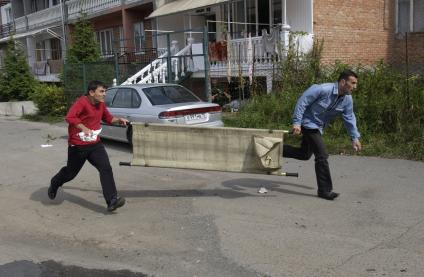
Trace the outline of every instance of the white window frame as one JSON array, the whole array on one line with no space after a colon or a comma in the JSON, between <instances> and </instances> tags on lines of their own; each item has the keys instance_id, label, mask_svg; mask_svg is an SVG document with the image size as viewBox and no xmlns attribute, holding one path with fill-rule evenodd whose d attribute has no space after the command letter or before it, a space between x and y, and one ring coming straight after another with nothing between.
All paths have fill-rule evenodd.
<instances>
[{"instance_id":1,"label":"white window frame","mask_svg":"<svg viewBox=\"0 0 424 277\"><path fill-rule=\"evenodd\" d=\"M61 41L57 38L51 38L50 41L50 55L52 60L61 60L62 58L62 48ZM59 58L57 59L53 59L53 52ZM52 45L58 46L58 48L53 49ZM52 43L52 41L55 41L55 43Z\"/></svg>"},{"instance_id":2,"label":"white window frame","mask_svg":"<svg viewBox=\"0 0 424 277\"><path fill-rule=\"evenodd\" d=\"M36 41L35 54L35 58L37 62L47 61L46 48L46 44L44 40L39 40L41 41Z\"/></svg>"},{"instance_id":3,"label":"white window frame","mask_svg":"<svg viewBox=\"0 0 424 277\"><path fill-rule=\"evenodd\" d=\"M423 32L421 31L415 31L414 24L414 1L417 1L415 0L406 0L409 1L409 28L408 32ZM399 16L399 0L396 0L396 23L396 33L400 33L399 26L400 21Z\"/></svg>"},{"instance_id":4,"label":"white window frame","mask_svg":"<svg viewBox=\"0 0 424 277\"><path fill-rule=\"evenodd\" d=\"M102 56L105 57L112 56L113 54L113 29L111 28L107 29L104 29L96 32L96 38L98 43L100 47L100 51ZM107 33L110 33L109 39L107 42ZM104 36L104 40L103 42L102 35Z\"/></svg>"},{"instance_id":5,"label":"white window frame","mask_svg":"<svg viewBox=\"0 0 424 277\"><path fill-rule=\"evenodd\" d=\"M145 33L144 22L142 21L138 21L140 22L135 22L133 25L133 30L134 44L134 48L136 53L141 53L145 47L143 47L145 44ZM141 37L136 37L136 27L138 27L140 32L141 32ZM136 47L139 46L138 48Z\"/></svg>"},{"instance_id":6,"label":"white window frame","mask_svg":"<svg viewBox=\"0 0 424 277\"><path fill-rule=\"evenodd\" d=\"M123 30L123 26L119 26L119 34L120 42L119 40L120 53L121 55L125 53L125 43Z\"/></svg>"}]
</instances>

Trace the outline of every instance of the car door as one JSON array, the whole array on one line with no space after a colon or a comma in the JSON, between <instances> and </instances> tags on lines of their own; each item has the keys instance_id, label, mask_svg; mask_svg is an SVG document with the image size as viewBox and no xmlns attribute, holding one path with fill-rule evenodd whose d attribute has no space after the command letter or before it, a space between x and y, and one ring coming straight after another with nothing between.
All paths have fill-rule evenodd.
<instances>
[{"instance_id":1,"label":"car door","mask_svg":"<svg viewBox=\"0 0 424 277\"><path fill-rule=\"evenodd\" d=\"M137 109L141 106L141 99L137 91L132 88L124 87L122 88L113 88L108 91L106 96L105 103L109 111L113 116L118 117L125 118L130 121L132 121L137 113ZM121 126L109 125L104 125L105 131L104 136L110 138L123 141L127 141L127 128L122 128Z\"/></svg>"}]
</instances>

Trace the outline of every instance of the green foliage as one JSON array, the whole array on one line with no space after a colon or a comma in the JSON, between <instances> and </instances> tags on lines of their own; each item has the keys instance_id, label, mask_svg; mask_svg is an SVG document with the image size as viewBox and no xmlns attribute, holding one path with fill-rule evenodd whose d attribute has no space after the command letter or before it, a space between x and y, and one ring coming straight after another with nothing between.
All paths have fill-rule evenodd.
<instances>
[{"instance_id":1,"label":"green foliage","mask_svg":"<svg viewBox=\"0 0 424 277\"><path fill-rule=\"evenodd\" d=\"M86 18L86 14L82 14L78 21L76 22L75 27L73 34L73 40L68 50L67 57L67 62L71 63L88 62L94 62L100 60L100 49L94 35L94 31L90 23Z\"/></svg>"},{"instance_id":2,"label":"green foliage","mask_svg":"<svg viewBox=\"0 0 424 277\"><path fill-rule=\"evenodd\" d=\"M85 94L87 89L87 85L90 80L99 80L103 82L108 86L112 86L112 82L115 77L115 66L114 62L102 61L97 62L85 63L66 63L64 67L64 78L66 101L68 105L72 103L78 96Z\"/></svg>"},{"instance_id":3,"label":"green foliage","mask_svg":"<svg viewBox=\"0 0 424 277\"><path fill-rule=\"evenodd\" d=\"M376 155L386 157L398 157L424 161L424 76L417 74L409 76L387 64L380 62L373 67L351 66L337 62L330 66L320 66L320 53L322 46L315 44L313 52L303 56L296 53L296 49L290 48L287 54L287 59L281 63L282 72L279 77L276 90L270 94L251 98L249 102L242 107L236 116L224 117L224 121L227 126L250 128L259 128L286 129L290 128L293 109L299 97L307 87L314 83L335 82L340 72L346 68L351 68L359 74L358 88L353 93L355 112L363 146L362 155ZM337 119L326 129L324 138L331 153L353 154L348 136L341 119Z\"/></svg>"},{"instance_id":4,"label":"green foliage","mask_svg":"<svg viewBox=\"0 0 424 277\"><path fill-rule=\"evenodd\" d=\"M112 81L115 76L115 66L114 62L105 61L101 61L99 45L95 39L94 31L86 17L86 15L82 14L78 22L76 23L73 35L74 39L68 51L67 58L62 76L62 78L65 88L66 101L68 105L72 103L76 97L85 94L88 82L92 80L99 80L104 82L108 85L112 85Z\"/></svg>"},{"instance_id":5,"label":"green foliage","mask_svg":"<svg viewBox=\"0 0 424 277\"><path fill-rule=\"evenodd\" d=\"M35 92L31 94L30 98L36 105L38 109L38 115L59 116L63 116L66 112L66 103L64 95L64 91L63 88L50 85L42 84L36 87Z\"/></svg>"},{"instance_id":6,"label":"green foliage","mask_svg":"<svg viewBox=\"0 0 424 277\"><path fill-rule=\"evenodd\" d=\"M38 83L31 73L23 51L16 45L13 36L8 42L7 47L5 52L4 67L0 72L0 101L5 101L18 100L16 101L26 100L30 94L34 92L34 90Z\"/></svg>"}]
</instances>

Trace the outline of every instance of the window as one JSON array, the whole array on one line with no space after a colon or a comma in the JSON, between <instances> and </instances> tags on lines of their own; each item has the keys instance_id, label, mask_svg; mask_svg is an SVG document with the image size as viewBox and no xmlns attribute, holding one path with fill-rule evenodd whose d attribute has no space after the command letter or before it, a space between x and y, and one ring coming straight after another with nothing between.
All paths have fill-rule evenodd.
<instances>
[{"instance_id":1,"label":"window","mask_svg":"<svg viewBox=\"0 0 424 277\"><path fill-rule=\"evenodd\" d=\"M141 102L140 96L138 94L135 90L128 88L122 88L117 91L116 95L113 100L111 107L114 108L137 108L140 106Z\"/></svg>"},{"instance_id":2,"label":"window","mask_svg":"<svg viewBox=\"0 0 424 277\"><path fill-rule=\"evenodd\" d=\"M49 7L49 0L31 0L31 11L34 12L40 11Z\"/></svg>"},{"instance_id":3,"label":"window","mask_svg":"<svg viewBox=\"0 0 424 277\"><path fill-rule=\"evenodd\" d=\"M36 43L36 47L35 51L36 61L44 61L46 60L45 49L45 41L39 41L37 42Z\"/></svg>"},{"instance_id":4,"label":"window","mask_svg":"<svg viewBox=\"0 0 424 277\"><path fill-rule=\"evenodd\" d=\"M125 52L125 42L124 38L123 27L121 26L119 26L119 37L120 39L119 44L120 50L120 54L124 54Z\"/></svg>"},{"instance_id":5,"label":"window","mask_svg":"<svg viewBox=\"0 0 424 277\"><path fill-rule=\"evenodd\" d=\"M408 32L424 32L424 1L420 0L397 0L397 32L401 33Z\"/></svg>"},{"instance_id":6,"label":"window","mask_svg":"<svg viewBox=\"0 0 424 277\"><path fill-rule=\"evenodd\" d=\"M256 23L256 0L246 0L246 6L247 22L252 23ZM250 32L252 36L257 36L258 34L258 32L255 24L250 24L246 27L248 27L248 32Z\"/></svg>"},{"instance_id":7,"label":"window","mask_svg":"<svg viewBox=\"0 0 424 277\"><path fill-rule=\"evenodd\" d=\"M423 32L424 30L424 1L420 0L421 1L416 0L414 1L413 12L413 31L416 32Z\"/></svg>"},{"instance_id":8,"label":"window","mask_svg":"<svg viewBox=\"0 0 424 277\"><path fill-rule=\"evenodd\" d=\"M157 86L159 87L154 87L142 89L147 97L152 104L153 105L162 105L178 103L199 102L200 100L189 91L182 87L178 86Z\"/></svg>"},{"instance_id":9,"label":"window","mask_svg":"<svg viewBox=\"0 0 424 277\"><path fill-rule=\"evenodd\" d=\"M112 102L116 94L117 90L115 87L114 89L110 89L106 91L105 102L106 107L110 107L112 104Z\"/></svg>"},{"instance_id":10,"label":"window","mask_svg":"<svg viewBox=\"0 0 424 277\"><path fill-rule=\"evenodd\" d=\"M273 24L277 25L282 23L282 1L280 0L273 0Z\"/></svg>"},{"instance_id":11,"label":"window","mask_svg":"<svg viewBox=\"0 0 424 277\"><path fill-rule=\"evenodd\" d=\"M51 59L54 60L60 60L62 57L62 53L61 44L60 40L56 38L52 38L50 41L51 49Z\"/></svg>"},{"instance_id":12,"label":"window","mask_svg":"<svg viewBox=\"0 0 424 277\"><path fill-rule=\"evenodd\" d=\"M137 52L141 52L145 47L144 42L145 44L145 37L144 26L143 22L138 22L134 24L134 39L135 51Z\"/></svg>"},{"instance_id":13,"label":"window","mask_svg":"<svg viewBox=\"0 0 424 277\"><path fill-rule=\"evenodd\" d=\"M96 35L97 41L100 47L101 53L103 56L112 55L113 55L113 45L112 47L113 34L112 29L108 29L104 30L96 32Z\"/></svg>"}]
</instances>

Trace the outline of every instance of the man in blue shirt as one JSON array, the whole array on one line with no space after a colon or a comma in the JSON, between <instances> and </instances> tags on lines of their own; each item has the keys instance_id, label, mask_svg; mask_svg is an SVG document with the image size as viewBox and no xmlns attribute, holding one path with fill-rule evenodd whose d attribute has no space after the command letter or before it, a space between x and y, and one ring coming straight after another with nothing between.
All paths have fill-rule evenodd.
<instances>
[{"instance_id":1,"label":"man in blue shirt","mask_svg":"<svg viewBox=\"0 0 424 277\"><path fill-rule=\"evenodd\" d=\"M351 138L352 146L355 151L361 150L360 135L357 129L355 115L353 111L353 103L351 94L357 86L357 74L350 70L344 70L340 75L336 83L315 84L308 88L299 99L294 110L292 132L296 135L302 134L301 147L294 147L284 144L283 157L293 158L301 160L309 160L313 153L315 157L315 167L318 189L318 197L329 200L334 200L339 194L333 191L333 186L328 161L328 154L322 138L323 131L330 121L340 114L345 126Z\"/></svg>"}]
</instances>

